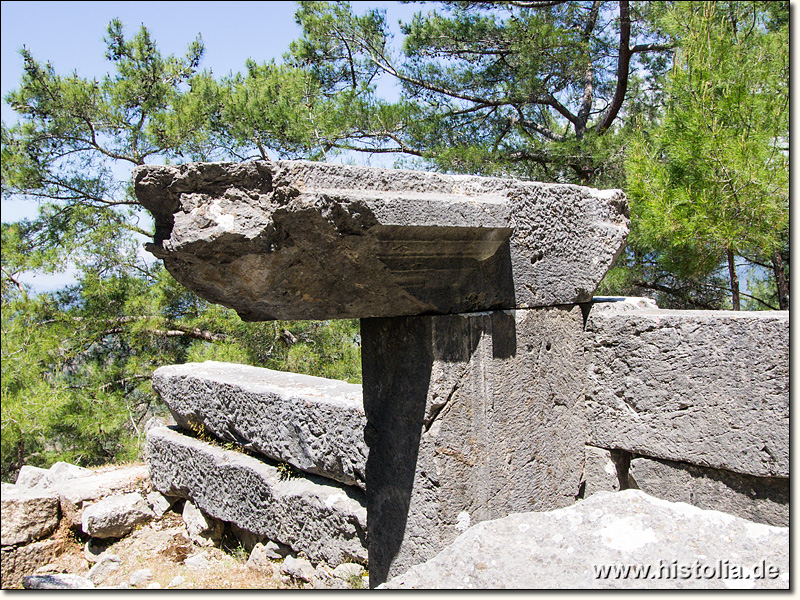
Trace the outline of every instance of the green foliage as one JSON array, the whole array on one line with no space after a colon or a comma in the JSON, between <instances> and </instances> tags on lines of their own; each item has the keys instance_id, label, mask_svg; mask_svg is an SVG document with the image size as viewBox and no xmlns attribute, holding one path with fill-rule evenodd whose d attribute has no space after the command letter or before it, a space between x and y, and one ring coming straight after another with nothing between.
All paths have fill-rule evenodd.
<instances>
[{"instance_id":1,"label":"green foliage","mask_svg":"<svg viewBox=\"0 0 800 600\"><path fill-rule=\"evenodd\" d=\"M685 278L705 279L713 275L723 261L731 262L733 256L752 256L768 262L788 239L788 29L768 30L766 20L769 16L757 3L705 3L677 4L666 20L682 42L667 84L668 101L664 115L655 126L644 130L628 144L627 155L628 194L632 205L632 243L658 253L660 268ZM738 309L738 284L733 276L730 283L734 307Z\"/></svg>"}]
</instances>

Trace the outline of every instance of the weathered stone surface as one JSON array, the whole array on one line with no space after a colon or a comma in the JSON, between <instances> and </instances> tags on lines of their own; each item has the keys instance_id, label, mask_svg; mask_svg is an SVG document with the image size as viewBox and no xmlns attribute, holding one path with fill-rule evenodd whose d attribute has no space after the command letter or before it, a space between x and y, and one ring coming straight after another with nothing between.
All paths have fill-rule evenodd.
<instances>
[{"instance_id":1,"label":"weathered stone surface","mask_svg":"<svg viewBox=\"0 0 800 600\"><path fill-rule=\"evenodd\" d=\"M175 500L174 498L169 498L156 491L152 491L146 495L146 499L156 518L162 517L172 506Z\"/></svg>"},{"instance_id":2,"label":"weathered stone surface","mask_svg":"<svg viewBox=\"0 0 800 600\"><path fill-rule=\"evenodd\" d=\"M307 582L311 582L315 574L315 569L311 563L306 559L287 556L284 560L280 567L280 573L291 578Z\"/></svg>"},{"instance_id":3,"label":"weathered stone surface","mask_svg":"<svg viewBox=\"0 0 800 600\"><path fill-rule=\"evenodd\" d=\"M82 510L82 528L85 534L98 538L120 538L131 532L136 525L146 522L155 516L145 499L138 493L134 492L127 494L108 496Z\"/></svg>"},{"instance_id":4,"label":"weathered stone surface","mask_svg":"<svg viewBox=\"0 0 800 600\"><path fill-rule=\"evenodd\" d=\"M188 499L184 505L182 516L184 522L186 526L189 537L199 545L204 546L212 546L217 544L221 541L224 530L224 523L205 514L190 501Z\"/></svg>"},{"instance_id":5,"label":"weathered stone surface","mask_svg":"<svg viewBox=\"0 0 800 600\"><path fill-rule=\"evenodd\" d=\"M181 283L207 299L234 308L244 320L349 318L468 312L492 309L544 306L587 301L623 245L628 230L627 205L623 192L513 180L294 161L241 163L194 163L177 166L148 165L135 169L133 176L138 201L155 216L156 240L147 247Z\"/></svg>"},{"instance_id":6,"label":"weathered stone surface","mask_svg":"<svg viewBox=\"0 0 800 600\"><path fill-rule=\"evenodd\" d=\"M0 562L0 585L1 589L22 588L22 577L33 573L37 568L50 562L57 554L61 546L56 540L48 539L19 546L1 546L2 556Z\"/></svg>"},{"instance_id":7,"label":"weathered stone surface","mask_svg":"<svg viewBox=\"0 0 800 600\"><path fill-rule=\"evenodd\" d=\"M296 552L304 551L312 561L323 560L333 565L348 561L366 562L366 514L363 497L359 490L313 476L281 480L278 469L252 457L191 438L166 428L152 428L147 436L146 453L154 487L168 496L178 495L190 499L207 514L289 546Z\"/></svg>"},{"instance_id":8,"label":"weathered stone surface","mask_svg":"<svg viewBox=\"0 0 800 600\"><path fill-rule=\"evenodd\" d=\"M620 457L614 455L614 451L608 450L587 445L585 451L584 473L582 482L585 498L599 491L620 491L621 485L618 464ZM623 476L628 472L624 470Z\"/></svg>"},{"instance_id":9,"label":"weathered stone surface","mask_svg":"<svg viewBox=\"0 0 800 600\"><path fill-rule=\"evenodd\" d=\"M16 481L16 485L23 487L33 487L48 473L48 469L46 469L29 465L23 465L20 469Z\"/></svg>"},{"instance_id":10,"label":"weathered stone surface","mask_svg":"<svg viewBox=\"0 0 800 600\"><path fill-rule=\"evenodd\" d=\"M716 511L707 511L682 503L672 503L648 496L637 489L615 493L600 492L573 506L548 512L514 514L502 519L480 523L470 529L429 562L415 566L383 587L390 588L468 589L472 588L561 589L640 589L680 588L687 589L773 588L789 589L789 529L757 524ZM627 577L616 577L620 570L607 577L598 576L601 568L624 568L633 566ZM742 566L747 569L748 579L743 576ZM763 573L766 577L759 579L752 577Z\"/></svg>"},{"instance_id":11,"label":"weathered stone surface","mask_svg":"<svg viewBox=\"0 0 800 600\"><path fill-rule=\"evenodd\" d=\"M777 526L789 526L789 478L757 477L670 461L637 457L631 460L628 475L631 487L636 487L650 495L676 502L685 502L702 508L723 511L752 521Z\"/></svg>"},{"instance_id":12,"label":"weathered stone surface","mask_svg":"<svg viewBox=\"0 0 800 600\"><path fill-rule=\"evenodd\" d=\"M585 441L588 434L583 398L585 369L581 310L578 306L459 315L361 320L364 399L368 422L364 436L370 448L367 466L370 554L370 579L373 586L417 563L431 558L470 524L516 512L551 509L572 504L579 493Z\"/></svg>"},{"instance_id":13,"label":"weathered stone surface","mask_svg":"<svg viewBox=\"0 0 800 600\"><path fill-rule=\"evenodd\" d=\"M121 563L121 559L118 555L112 554L106 554L101 557L91 568L85 577L96 585L98 585L106 580L113 573L120 569Z\"/></svg>"},{"instance_id":14,"label":"weathered stone surface","mask_svg":"<svg viewBox=\"0 0 800 600\"><path fill-rule=\"evenodd\" d=\"M789 471L789 312L748 312L652 310L616 311L611 304L593 306L587 322L587 358L589 362L586 403L591 431L589 444L605 448L618 448L637 454L724 469L749 475L788 477Z\"/></svg>"},{"instance_id":15,"label":"weathered stone surface","mask_svg":"<svg viewBox=\"0 0 800 600\"><path fill-rule=\"evenodd\" d=\"M90 475L54 484L53 488L59 495L63 517L69 519L72 524L77 527L82 527L82 512L84 503L92 502L111 495L133 492L141 488L148 476L148 470L146 465L142 465L119 469L115 469L104 472L94 472Z\"/></svg>"},{"instance_id":16,"label":"weathered stone surface","mask_svg":"<svg viewBox=\"0 0 800 600\"><path fill-rule=\"evenodd\" d=\"M51 489L63 483L76 478L82 478L93 474L92 470L63 462L55 462L37 482L34 487L38 489Z\"/></svg>"},{"instance_id":17,"label":"weathered stone surface","mask_svg":"<svg viewBox=\"0 0 800 600\"><path fill-rule=\"evenodd\" d=\"M89 580L76 574L56 574L52 575L41 575L27 576L23 578L23 585L25 589L45 590L64 589L95 589L94 584Z\"/></svg>"},{"instance_id":18,"label":"weathered stone surface","mask_svg":"<svg viewBox=\"0 0 800 600\"><path fill-rule=\"evenodd\" d=\"M24 544L49 536L56 528L59 520L59 501L57 495L47 490L38 490L16 485L4 485L2 492L2 519L0 519L0 539L2 546Z\"/></svg>"},{"instance_id":19,"label":"weathered stone surface","mask_svg":"<svg viewBox=\"0 0 800 600\"><path fill-rule=\"evenodd\" d=\"M340 381L237 364L207 361L161 367L153 373L153 386L170 409L175 420L182 429L192 430L201 424L213 435L225 441L231 441L275 460L287 462L299 469L363 488L367 449L363 439L363 429L366 423L362 401L361 386Z\"/></svg>"}]
</instances>

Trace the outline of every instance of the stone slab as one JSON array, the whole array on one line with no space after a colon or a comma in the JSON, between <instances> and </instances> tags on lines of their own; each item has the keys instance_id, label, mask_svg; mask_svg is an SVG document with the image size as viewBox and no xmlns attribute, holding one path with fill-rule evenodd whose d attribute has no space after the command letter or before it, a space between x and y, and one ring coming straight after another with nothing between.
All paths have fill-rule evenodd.
<instances>
[{"instance_id":1,"label":"stone slab","mask_svg":"<svg viewBox=\"0 0 800 600\"><path fill-rule=\"evenodd\" d=\"M171 429L155 427L147 433L146 454L154 487L164 495L188 498L206 514L286 545L296 552L304 552L313 561L324 561L332 565L353 561L366 563L366 511L361 490L312 476L282 479L277 468L250 456L189 437Z\"/></svg>"},{"instance_id":2,"label":"stone slab","mask_svg":"<svg viewBox=\"0 0 800 600\"><path fill-rule=\"evenodd\" d=\"M143 487L148 477L148 469L146 465L139 465L120 469L114 469L103 472L93 472L89 475L70 479L52 485L51 489L58 493L63 517L69 519L73 526L82 527L82 512L84 505L110 495L137 491Z\"/></svg>"},{"instance_id":3,"label":"stone slab","mask_svg":"<svg viewBox=\"0 0 800 600\"><path fill-rule=\"evenodd\" d=\"M2 546L24 544L41 539L50 535L57 527L60 515L58 495L48 490L36 490L20 485L3 485L2 494L2 519L0 519L0 539Z\"/></svg>"},{"instance_id":4,"label":"stone slab","mask_svg":"<svg viewBox=\"0 0 800 600\"><path fill-rule=\"evenodd\" d=\"M648 496L637 489L614 493L600 492L573 506L548 512L514 514L502 519L483 522L471 528L433 559L388 582L384 588L470 589L789 589L789 529L758 524L716 511L703 510L687 504L669 502Z\"/></svg>"},{"instance_id":5,"label":"stone slab","mask_svg":"<svg viewBox=\"0 0 800 600\"><path fill-rule=\"evenodd\" d=\"M607 491L612 492L627 488L627 478L623 488L620 479L620 471L618 464L621 458L617 452L588 445L585 448L585 458L582 482L584 499L599 491ZM621 472L624 477L627 473L627 468Z\"/></svg>"},{"instance_id":6,"label":"stone slab","mask_svg":"<svg viewBox=\"0 0 800 600\"><path fill-rule=\"evenodd\" d=\"M133 179L138 202L152 213L157 227L154 242L147 247L180 283L209 300L232 308L246 321L375 317L454 313L587 302L622 247L629 228L626 197L618 190L602 191L578 186L298 161L190 164L176 166L148 165L135 168Z\"/></svg>"},{"instance_id":7,"label":"stone slab","mask_svg":"<svg viewBox=\"0 0 800 600\"><path fill-rule=\"evenodd\" d=\"M364 435L370 449L367 466L370 555L370 583L374 586L420 562L429 559L473 523L523 511L551 509L572 504L579 494L585 440L588 434L583 398L585 368L581 308L567 307L458 315L361 320L364 401L368 422Z\"/></svg>"},{"instance_id":8,"label":"stone slab","mask_svg":"<svg viewBox=\"0 0 800 600\"><path fill-rule=\"evenodd\" d=\"M636 457L631 460L628 475L631 487L635 487L653 496L675 502L684 502L706 509L718 510L757 522L778 526L789 526L789 478L755 477L722 470L712 469L688 464L642 457Z\"/></svg>"},{"instance_id":9,"label":"stone slab","mask_svg":"<svg viewBox=\"0 0 800 600\"><path fill-rule=\"evenodd\" d=\"M589 443L597 447L622 449L636 454L717 468L750 475L787 477L789 473L789 312L680 311L651 309L616 311L612 304L593 305L586 324L588 370L586 403L591 431Z\"/></svg>"},{"instance_id":10,"label":"stone slab","mask_svg":"<svg viewBox=\"0 0 800 600\"><path fill-rule=\"evenodd\" d=\"M201 424L218 439L232 442L274 460L286 462L303 471L316 474L364 489L367 448L363 438L365 422L361 386L340 381L243 365L208 361L161 367L153 373L153 388L167 404L177 424L188 431Z\"/></svg>"}]
</instances>

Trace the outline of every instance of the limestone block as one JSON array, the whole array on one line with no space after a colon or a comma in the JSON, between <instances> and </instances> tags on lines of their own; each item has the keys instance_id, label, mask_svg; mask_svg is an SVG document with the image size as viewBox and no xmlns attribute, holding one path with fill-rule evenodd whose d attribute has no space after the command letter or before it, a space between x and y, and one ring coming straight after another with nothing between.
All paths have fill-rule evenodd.
<instances>
[{"instance_id":1,"label":"limestone block","mask_svg":"<svg viewBox=\"0 0 800 600\"><path fill-rule=\"evenodd\" d=\"M20 469L16 481L16 485L23 487L33 487L48 473L48 469L45 469L29 465L23 465Z\"/></svg>"},{"instance_id":2,"label":"limestone block","mask_svg":"<svg viewBox=\"0 0 800 600\"><path fill-rule=\"evenodd\" d=\"M213 435L225 441L231 441L274 460L287 462L299 469L363 488L367 449L363 439L363 431L366 421L363 408L361 386L340 381L237 364L207 361L161 367L153 373L153 387L169 407L175 420L182 429L193 430L200 423Z\"/></svg>"},{"instance_id":3,"label":"limestone block","mask_svg":"<svg viewBox=\"0 0 800 600\"><path fill-rule=\"evenodd\" d=\"M590 313L587 324L587 358L589 362L586 403L591 431L589 443L595 446L621 449L637 454L766 477L789 475L789 312L680 311L649 309L617 312L607 305L600 311L595 304Z\"/></svg>"},{"instance_id":4,"label":"limestone block","mask_svg":"<svg viewBox=\"0 0 800 600\"><path fill-rule=\"evenodd\" d=\"M14 588L21 588L23 576L33 573L37 568L49 563L61 549L62 543L53 539L47 539L20 546L1 546L2 558L0 562L0 586L4 590ZM5 511L3 511L3 521L5 518Z\"/></svg>"},{"instance_id":5,"label":"limestone block","mask_svg":"<svg viewBox=\"0 0 800 600\"><path fill-rule=\"evenodd\" d=\"M178 495L189 499L206 514L291 547L296 552L304 551L313 562L323 560L333 565L348 561L366 562L366 511L362 494L359 490L313 476L281 479L278 469L253 457L192 438L166 428L152 428L147 435L146 454L154 487L168 496Z\"/></svg>"},{"instance_id":6,"label":"limestone block","mask_svg":"<svg viewBox=\"0 0 800 600\"><path fill-rule=\"evenodd\" d=\"M120 538L131 532L136 525L146 522L155 516L145 499L139 493L133 492L127 494L108 496L84 508L82 512L82 528L85 534L98 538Z\"/></svg>"},{"instance_id":7,"label":"limestone block","mask_svg":"<svg viewBox=\"0 0 800 600\"><path fill-rule=\"evenodd\" d=\"M623 245L628 230L627 203L622 192L514 180L295 161L241 163L191 163L178 166L146 165L134 170L133 179L138 202L153 214L156 224L155 241L147 247L182 284L208 300L234 308L244 320L352 318L471 312L485 310L587 302Z\"/></svg>"},{"instance_id":8,"label":"limestone block","mask_svg":"<svg viewBox=\"0 0 800 600\"><path fill-rule=\"evenodd\" d=\"M156 491L152 491L145 496L148 504L153 511L155 517L160 518L171 508L175 500L174 498L169 498Z\"/></svg>"},{"instance_id":9,"label":"limestone block","mask_svg":"<svg viewBox=\"0 0 800 600\"><path fill-rule=\"evenodd\" d=\"M59 495L61 508L64 518L69 518L74 527L82 527L82 512L84 504L98 500L107 496L129 493L141 488L149 476L147 465L142 465L120 469L115 469L103 472L94 472L90 475L76 479L72 479L55 484L53 488Z\"/></svg>"},{"instance_id":10,"label":"limestone block","mask_svg":"<svg viewBox=\"0 0 800 600\"><path fill-rule=\"evenodd\" d=\"M636 489L614 493L600 492L572 506L548 512L515 514L499 520L486 521L472 527L433 559L416 566L382 586L386 588L471 589L507 588L525 589L789 589L789 529L758 524L720 512L704 510L682 503L672 503L649 496ZM617 569L611 575L608 570L628 567L627 578Z\"/></svg>"},{"instance_id":11,"label":"limestone block","mask_svg":"<svg viewBox=\"0 0 800 600\"><path fill-rule=\"evenodd\" d=\"M37 482L34 486L38 489L51 489L62 483L72 479L85 477L93 474L92 470L63 462L55 462Z\"/></svg>"},{"instance_id":12,"label":"limestone block","mask_svg":"<svg viewBox=\"0 0 800 600\"><path fill-rule=\"evenodd\" d=\"M523 511L552 509L573 503L579 493L585 441L588 434L583 399L585 369L581 309L568 307L457 315L361 320L364 400L368 423L364 436L370 448L367 466L370 555L370 580L373 586L433 556L471 524Z\"/></svg>"},{"instance_id":13,"label":"limestone block","mask_svg":"<svg viewBox=\"0 0 800 600\"><path fill-rule=\"evenodd\" d=\"M59 519L59 500L56 494L47 490L40 490L8 484L3 486L2 495L2 519L0 519L0 535L2 546L24 544L46 537L56 529Z\"/></svg>"},{"instance_id":14,"label":"limestone block","mask_svg":"<svg viewBox=\"0 0 800 600\"><path fill-rule=\"evenodd\" d=\"M757 522L778 526L789 526L789 478L757 477L670 461L637 457L631 460L628 476L632 485L653 496L676 502L684 502L706 509L718 510Z\"/></svg>"}]
</instances>

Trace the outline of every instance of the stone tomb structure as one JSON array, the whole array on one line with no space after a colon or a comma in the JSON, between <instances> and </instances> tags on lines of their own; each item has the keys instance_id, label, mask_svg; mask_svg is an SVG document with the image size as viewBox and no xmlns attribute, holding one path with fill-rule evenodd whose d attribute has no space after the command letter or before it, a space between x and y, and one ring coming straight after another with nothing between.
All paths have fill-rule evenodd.
<instances>
[{"instance_id":1,"label":"stone tomb structure","mask_svg":"<svg viewBox=\"0 0 800 600\"><path fill-rule=\"evenodd\" d=\"M181 283L209 300L234 308L244 320L361 318L363 401L345 384L257 369L207 364L160 368L153 380L181 427L196 429L199 423L218 438L325 479L338 490L303 491L321 518L335 509L343 526L323 539L337 539L334 560L359 560L358 540L368 548L371 587L433 557L472 524L517 513L563 508L594 492L633 488L714 509L723 497L742 516L775 525L788 524L788 313L750 314L661 311L645 301L591 303L593 291L623 246L629 221L622 192L511 180L289 161L142 166L133 173L137 199L156 219L156 238L148 247ZM199 442L160 427L147 436L153 482L162 492L188 493L187 469L170 465L173 448L182 444L197 455ZM258 478L244 474L237 502L247 504L246 484ZM367 514L367 537L358 505L362 492ZM233 459L217 458L212 463L230 470ZM209 466L192 479L196 483L213 470ZM274 473L260 479L275 488ZM207 480L204 484L224 492L224 486ZM258 500L266 507L273 492Z\"/></svg>"}]
</instances>

